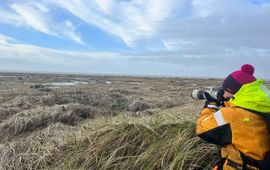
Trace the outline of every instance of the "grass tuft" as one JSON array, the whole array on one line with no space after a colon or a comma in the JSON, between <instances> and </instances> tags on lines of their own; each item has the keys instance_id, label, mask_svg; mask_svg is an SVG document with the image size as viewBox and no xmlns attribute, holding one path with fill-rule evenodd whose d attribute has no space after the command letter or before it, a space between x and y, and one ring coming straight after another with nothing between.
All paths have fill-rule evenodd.
<instances>
[{"instance_id":1,"label":"grass tuft","mask_svg":"<svg viewBox=\"0 0 270 170\"><path fill-rule=\"evenodd\" d=\"M72 169L144 169L152 170L157 169L211 169L214 163L218 159L214 156L217 150L217 148L212 145L207 144L200 140L194 133L195 124L189 121L184 121L172 123L156 123L161 121L148 121L148 123L138 121L137 123L135 118L133 122L125 123L126 122L108 124L90 133L84 138L72 145L64 155L67 155L57 163L60 163L59 169L67 168Z\"/></svg>"}]
</instances>

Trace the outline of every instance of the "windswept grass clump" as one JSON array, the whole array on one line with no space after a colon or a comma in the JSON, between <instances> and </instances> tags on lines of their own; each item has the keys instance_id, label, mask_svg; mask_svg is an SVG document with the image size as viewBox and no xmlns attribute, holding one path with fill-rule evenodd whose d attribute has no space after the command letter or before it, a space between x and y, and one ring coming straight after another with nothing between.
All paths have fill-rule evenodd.
<instances>
[{"instance_id":1,"label":"windswept grass clump","mask_svg":"<svg viewBox=\"0 0 270 170\"><path fill-rule=\"evenodd\" d=\"M24 110L13 114L10 113L15 111L8 111L9 117L5 119L5 121L0 122L0 138L4 141L10 140L16 136L31 132L48 127L49 125L54 124L58 122L69 125L73 126L82 121L86 119L93 119L95 116L95 114L103 114L103 112L98 110L93 107L86 106L78 104L71 104L67 105L56 105L51 107L43 106L44 107L39 106L33 109L28 110Z\"/></svg>"},{"instance_id":2,"label":"windswept grass clump","mask_svg":"<svg viewBox=\"0 0 270 170\"><path fill-rule=\"evenodd\" d=\"M44 118L55 117L48 122L55 120L58 114L62 111L60 106L57 106L56 112L47 117L44 113L42 119L34 119L35 117L26 121L21 127L14 127L15 129L9 129L9 133L19 134L18 129L21 134L24 130L26 133L29 129L36 128L37 130L31 133L25 138L21 138L0 144L0 169L99 169L103 170L108 169L128 169L135 170L146 169L151 170L182 169L211 169L214 163L217 159L217 147L205 143L196 136L195 131L194 115L177 112L177 109L167 113L161 113L149 116L137 117L133 117L124 113L116 116L110 117L99 116L94 119L90 119L83 121L75 126L71 126L60 121L48 123L44 128L39 128L32 126L31 120L38 124ZM80 110L80 105L75 105L64 108L70 113L82 114L88 116L92 113L93 109L87 108ZM39 117L39 113L34 115ZM19 125L19 122L13 124ZM10 128L12 127L9 123Z\"/></svg>"},{"instance_id":3,"label":"windswept grass clump","mask_svg":"<svg viewBox=\"0 0 270 170\"><path fill-rule=\"evenodd\" d=\"M64 155L67 155L56 164L60 164L56 169L132 169L136 170L141 169L147 169L151 170L158 169L211 169L214 163L217 159L215 154L218 149L212 145L207 144L200 140L195 134L195 124L189 121L175 122L169 122L165 123L156 116L156 120L151 118L148 123L144 122L120 123L109 124L98 129L93 134L93 131L85 134L88 134L79 141L71 145Z\"/></svg>"},{"instance_id":4,"label":"windswept grass clump","mask_svg":"<svg viewBox=\"0 0 270 170\"><path fill-rule=\"evenodd\" d=\"M129 106L129 110L133 112L142 111L143 111L150 108L151 106L150 104L143 100L135 100L137 101L133 101L133 103Z\"/></svg>"},{"instance_id":5,"label":"windswept grass clump","mask_svg":"<svg viewBox=\"0 0 270 170\"><path fill-rule=\"evenodd\" d=\"M54 104L60 105L72 103L77 103L85 105L89 105L95 107L105 109L116 111L124 111L128 109L128 99L123 95L119 93L109 93L99 92L101 93L89 92L88 93L77 91L79 92L71 92L63 94L57 94L49 95L45 97L42 98L42 104L49 106L56 105Z\"/></svg>"},{"instance_id":6,"label":"windswept grass clump","mask_svg":"<svg viewBox=\"0 0 270 170\"><path fill-rule=\"evenodd\" d=\"M4 122L0 123L0 138L3 140L7 140L12 137L26 132L34 131L39 128L41 127L45 127L52 122L55 121L55 117L59 115L60 114L59 110L61 109L58 105L57 107L47 108L43 107L39 107L32 110L24 110L15 114L11 116L7 119Z\"/></svg>"},{"instance_id":7,"label":"windswept grass clump","mask_svg":"<svg viewBox=\"0 0 270 170\"><path fill-rule=\"evenodd\" d=\"M1 107L0 110L0 123L2 122L10 116L15 114L20 111L20 109L15 107L9 107L5 108Z\"/></svg>"},{"instance_id":8,"label":"windswept grass clump","mask_svg":"<svg viewBox=\"0 0 270 170\"><path fill-rule=\"evenodd\" d=\"M40 130L36 131L24 139L21 139L3 144L0 144L0 169L6 170L19 169L43 169L51 165L56 160L62 156L60 148L66 144L71 140L75 140L74 139L77 134L78 136L80 131L74 127L66 125L60 123L50 124L47 128Z\"/></svg>"}]
</instances>

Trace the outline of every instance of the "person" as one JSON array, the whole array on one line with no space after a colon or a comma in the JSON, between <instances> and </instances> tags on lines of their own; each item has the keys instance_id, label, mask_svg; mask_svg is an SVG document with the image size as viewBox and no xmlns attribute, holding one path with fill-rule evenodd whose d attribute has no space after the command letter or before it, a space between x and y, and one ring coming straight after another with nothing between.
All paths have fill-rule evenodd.
<instances>
[{"instance_id":1,"label":"person","mask_svg":"<svg viewBox=\"0 0 270 170\"><path fill-rule=\"evenodd\" d=\"M257 80L254 76L254 67L249 64L243 64L241 69L233 72L225 78L222 84L222 88L224 92L223 100L228 99L228 101L222 102L218 101L213 98L206 92L203 92L207 99L205 103L204 108L199 115L196 126L196 134L201 138L208 142L221 146L221 159L217 164L214 169L219 170L223 169L224 170L251 170L266 169L270 170L269 166L270 162L270 137L269 133L270 102L270 92L265 85L263 80L259 79Z\"/></svg>"}]
</instances>

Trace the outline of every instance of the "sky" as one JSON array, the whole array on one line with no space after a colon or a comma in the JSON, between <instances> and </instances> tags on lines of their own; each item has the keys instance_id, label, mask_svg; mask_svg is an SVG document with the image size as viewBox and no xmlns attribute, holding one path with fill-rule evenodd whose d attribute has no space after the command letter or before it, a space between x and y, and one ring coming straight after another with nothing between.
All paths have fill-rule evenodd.
<instances>
[{"instance_id":1,"label":"sky","mask_svg":"<svg viewBox=\"0 0 270 170\"><path fill-rule=\"evenodd\" d=\"M270 80L270 0L147 0L22 0L0 0L0 71L35 72L106 74L194 77L211 77L223 78L232 72L240 69L241 65L248 63L255 67L255 77Z\"/></svg>"}]
</instances>

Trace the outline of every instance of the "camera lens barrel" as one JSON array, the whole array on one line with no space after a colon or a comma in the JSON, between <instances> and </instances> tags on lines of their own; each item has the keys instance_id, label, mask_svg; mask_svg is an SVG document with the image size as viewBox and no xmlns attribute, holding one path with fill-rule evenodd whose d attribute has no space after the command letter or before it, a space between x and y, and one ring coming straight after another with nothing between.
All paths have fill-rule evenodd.
<instances>
[{"instance_id":1,"label":"camera lens barrel","mask_svg":"<svg viewBox=\"0 0 270 170\"><path fill-rule=\"evenodd\" d=\"M205 89L207 90L201 89L197 89L192 91L191 96L193 99L197 99L202 100L206 99L205 95L203 94L206 92L214 99L219 100L223 100L223 96L224 92L221 88L212 88L208 89Z\"/></svg>"},{"instance_id":2,"label":"camera lens barrel","mask_svg":"<svg viewBox=\"0 0 270 170\"><path fill-rule=\"evenodd\" d=\"M205 90L193 90L191 94L191 97L194 99L198 99L202 100L206 98L205 97L204 94Z\"/></svg>"}]
</instances>

